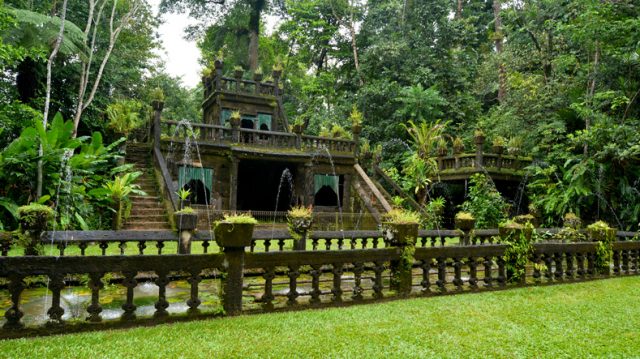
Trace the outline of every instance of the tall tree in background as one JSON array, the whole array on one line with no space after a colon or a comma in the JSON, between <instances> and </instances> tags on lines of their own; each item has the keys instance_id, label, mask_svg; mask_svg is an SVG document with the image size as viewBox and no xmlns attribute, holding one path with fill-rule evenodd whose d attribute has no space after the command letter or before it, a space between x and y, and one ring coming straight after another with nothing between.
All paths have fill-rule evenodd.
<instances>
[{"instance_id":1,"label":"tall tree in background","mask_svg":"<svg viewBox=\"0 0 640 359\"><path fill-rule=\"evenodd\" d=\"M78 96L74 118L74 130L73 135L77 136L78 126L84 111L90 106L93 101L103 76L105 67L109 60L120 35L123 29L131 24L130 22L140 9L142 5L142 0L124 0L122 4L117 0L89 0L89 10L86 21L84 33L86 38L86 44L90 50L88 61L83 61L82 66ZM99 52L96 43L100 22L104 20L108 22L108 44L99 62L98 70L93 79L92 86L90 83L92 73L91 69L94 64L94 53ZM107 17L103 19L103 12L107 4L111 3ZM92 89L87 93L89 86Z\"/></svg>"},{"instance_id":2,"label":"tall tree in background","mask_svg":"<svg viewBox=\"0 0 640 359\"><path fill-rule=\"evenodd\" d=\"M494 23L495 29L494 35L495 45L495 49L497 54L498 68L498 94L497 98L500 103L502 103L504 99L506 91L506 69L502 58L503 52L504 36L502 28L501 5L501 0L493 0Z\"/></svg>"}]
</instances>

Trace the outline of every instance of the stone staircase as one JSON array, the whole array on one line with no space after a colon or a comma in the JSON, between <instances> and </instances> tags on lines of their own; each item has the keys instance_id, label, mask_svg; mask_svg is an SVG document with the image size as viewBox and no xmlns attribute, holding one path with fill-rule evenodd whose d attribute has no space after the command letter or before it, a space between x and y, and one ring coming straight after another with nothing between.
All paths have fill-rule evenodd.
<instances>
[{"instance_id":1,"label":"stone staircase","mask_svg":"<svg viewBox=\"0 0 640 359\"><path fill-rule=\"evenodd\" d=\"M125 158L125 162L134 165L135 170L144 173L135 181L147 195L145 196L130 196L132 203L131 215L127 220L123 228L126 230L162 230L171 228L166 215L166 211L162 202L162 198L157 188L157 184L153 170L151 148L148 144L141 144L129 143L127 146L127 152Z\"/></svg>"}]
</instances>

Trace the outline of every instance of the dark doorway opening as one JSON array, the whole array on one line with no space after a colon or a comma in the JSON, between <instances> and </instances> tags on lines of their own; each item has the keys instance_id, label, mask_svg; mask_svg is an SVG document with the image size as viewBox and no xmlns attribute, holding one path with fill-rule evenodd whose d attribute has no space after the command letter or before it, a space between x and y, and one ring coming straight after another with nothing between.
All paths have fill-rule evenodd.
<instances>
[{"instance_id":1,"label":"dark doorway opening","mask_svg":"<svg viewBox=\"0 0 640 359\"><path fill-rule=\"evenodd\" d=\"M246 119L242 119L241 122L241 128L250 129L254 129L254 123L252 120Z\"/></svg>"},{"instance_id":2,"label":"dark doorway opening","mask_svg":"<svg viewBox=\"0 0 640 359\"><path fill-rule=\"evenodd\" d=\"M321 206L334 207L343 206L342 200L343 196L344 176L339 174L338 179L338 193L330 186L326 185L322 186L315 194L314 199L314 206Z\"/></svg>"},{"instance_id":3,"label":"dark doorway opening","mask_svg":"<svg viewBox=\"0 0 640 359\"><path fill-rule=\"evenodd\" d=\"M237 206L238 210L276 211L285 211L291 208L292 202L295 197L293 195L293 186L296 176L296 165L278 162L245 160L239 163L238 174L238 189ZM285 171L291 174L283 177Z\"/></svg>"},{"instance_id":4,"label":"dark doorway opening","mask_svg":"<svg viewBox=\"0 0 640 359\"><path fill-rule=\"evenodd\" d=\"M183 189L188 189L191 193L189 199L191 204L197 204L206 205L210 204L210 192L208 188L204 185L202 181L198 180L191 180L183 186Z\"/></svg>"}]
</instances>

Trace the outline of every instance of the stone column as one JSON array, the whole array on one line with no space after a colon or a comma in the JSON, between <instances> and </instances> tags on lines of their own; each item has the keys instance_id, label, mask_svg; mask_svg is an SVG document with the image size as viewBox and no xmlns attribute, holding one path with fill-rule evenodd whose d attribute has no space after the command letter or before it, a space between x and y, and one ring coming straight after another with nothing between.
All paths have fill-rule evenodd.
<instances>
[{"instance_id":1,"label":"stone column","mask_svg":"<svg viewBox=\"0 0 640 359\"><path fill-rule=\"evenodd\" d=\"M178 254L191 254L191 240L197 227L198 221L198 215L195 213L175 213L174 216L176 225L178 229L179 238L178 239Z\"/></svg>"},{"instance_id":2,"label":"stone column","mask_svg":"<svg viewBox=\"0 0 640 359\"><path fill-rule=\"evenodd\" d=\"M164 106L164 102L160 101L152 101L152 105L154 112L152 129L154 142L154 146L159 148L160 144L161 136L161 114Z\"/></svg>"},{"instance_id":3,"label":"stone column","mask_svg":"<svg viewBox=\"0 0 640 359\"><path fill-rule=\"evenodd\" d=\"M237 210L237 199L238 173L239 161L237 157L231 155L230 177L229 200L229 210Z\"/></svg>"},{"instance_id":4,"label":"stone column","mask_svg":"<svg viewBox=\"0 0 640 359\"><path fill-rule=\"evenodd\" d=\"M391 282L391 288L397 291L399 296L404 297L410 295L412 288L412 268L414 260L413 253L418 234L418 223L385 223L384 235L384 239L387 244L392 247L396 247L399 249L400 259L391 261L391 271L392 275Z\"/></svg>"},{"instance_id":5,"label":"stone column","mask_svg":"<svg viewBox=\"0 0 640 359\"><path fill-rule=\"evenodd\" d=\"M227 315L239 315L242 311L243 272L244 268L245 248L251 245L254 224L228 223L222 222L217 225L214 232L216 242L221 247L225 257L223 270L227 273L222 277L222 300L223 308Z\"/></svg>"},{"instance_id":6,"label":"stone column","mask_svg":"<svg viewBox=\"0 0 640 359\"><path fill-rule=\"evenodd\" d=\"M476 136L474 139L476 146L476 168L482 168L483 166L483 147L485 139L484 136Z\"/></svg>"},{"instance_id":7,"label":"stone column","mask_svg":"<svg viewBox=\"0 0 640 359\"><path fill-rule=\"evenodd\" d=\"M309 162L304 164L304 192L303 196L304 200L304 205L307 206L313 205L314 199L314 180L313 167L313 163Z\"/></svg>"},{"instance_id":8,"label":"stone column","mask_svg":"<svg viewBox=\"0 0 640 359\"><path fill-rule=\"evenodd\" d=\"M351 212L352 211L351 204L351 196L350 192L351 186L351 175L346 174L342 176L344 176L343 189L343 196L341 204L344 212L346 210Z\"/></svg>"}]
</instances>

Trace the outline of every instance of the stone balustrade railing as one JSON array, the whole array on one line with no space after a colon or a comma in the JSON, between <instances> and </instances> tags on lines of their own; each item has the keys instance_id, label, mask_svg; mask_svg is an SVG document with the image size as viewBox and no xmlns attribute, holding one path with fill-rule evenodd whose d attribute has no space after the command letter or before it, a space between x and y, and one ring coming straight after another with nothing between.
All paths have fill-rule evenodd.
<instances>
[{"instance_id":1,"label":"stone balustrade railing","mask_svg":"<svg viewBox=\"0 0 640 359\"><path fill-rule=\"evenodd\" d=\"M225 247L222 253L195 255L96 256L86 257L25 256L0 258L0 283L11 306L5 312L0 338L43 334L37 325L25 327L21 296L34 277L46 277L51 296L47 304L47 334L79 330L165 322L222 314L221 309L228 315L250 312L296 309L375 301L385 298L472 292L489 289L578 281L616 276L640 274L640 241L617 241L612 244L612 259L606 271L597 267L597 242L561 243L535 243L521 281L511 281L504 257L507 246L503 244L456 246L428 246L415 248L412 270L398 276L398 265L404 244L389 244L386 248L301 251L285 251L261 253L248 253L244 247ZM91 296L83 317L76 321L66 320L62 292L72 284L89 289ZM145 318L137 311L136 288L150 280L157 288L157 296L151 316ZM121 308L115 318L102 316L104 302L102 298L107 283L122 289ZM183 306L169 307L176 301L167 294L171 283L178 280L188 282L188 295ZM203 294L210 297L212 293L220 298L222 308L213 308L209 302L203 311ZM206 293L201 290L204 281L211 285ZM360 238L378 235L372 233L361 233Z\"/></svg>"},{"instance_id":2,"label":"stone balustrade railing","mask_svg":"<svg viewBox=\"0 0 640 359\"><path fill-rule=\"evenodd\" d=\"M179 141L188 138L195 140L229 145L238 144L276 149L294 149L312 152L320 156L324 155L326 150L332 153L345 153L356 154L356 140L349 140L302 135L293 133L256 130L198 123L190 123L186 124L181 122L167 120L160 123L165 133L170 134L170 139Z\"/></svg>"},{"instance_id":3,"label":"stone balustrade railing","mask_svg":"<svg viewBox=\"0 0 640 359\"><path fill-rule=\"evenodd\" d=\"M104 256L127 255L170 255L176 253L179 236L174 231L161 230L159 231L66 231L44 232L41 238L41 244L50 246L43 251L43 255L64 256ZM291 234L285 229L262 229L254 231L251 245L247 247L247 252L268 252L297 251L303 248L308 251L332 251L386 248L383 232L376 230L327 231L312 231L307 237L305 246L296 248ZM469 233L458 230L419 230L416 242L417 248L476 245L480 246L497 244L499 236L498 229L477 229ZM197 231L192 239L192 253L217 253L221 249L216 245L213 233L208 231ZM8 235L1 235L0 240L0 253L2 257L23 255L23 248ZM562 228L536 228L537 235L544 238L543 243L566 243L567 240L556 240L554 236ZM638 232L618 231L616 237L619 242L633 241L638 238Z\"/></svg>"}]
</instances>

